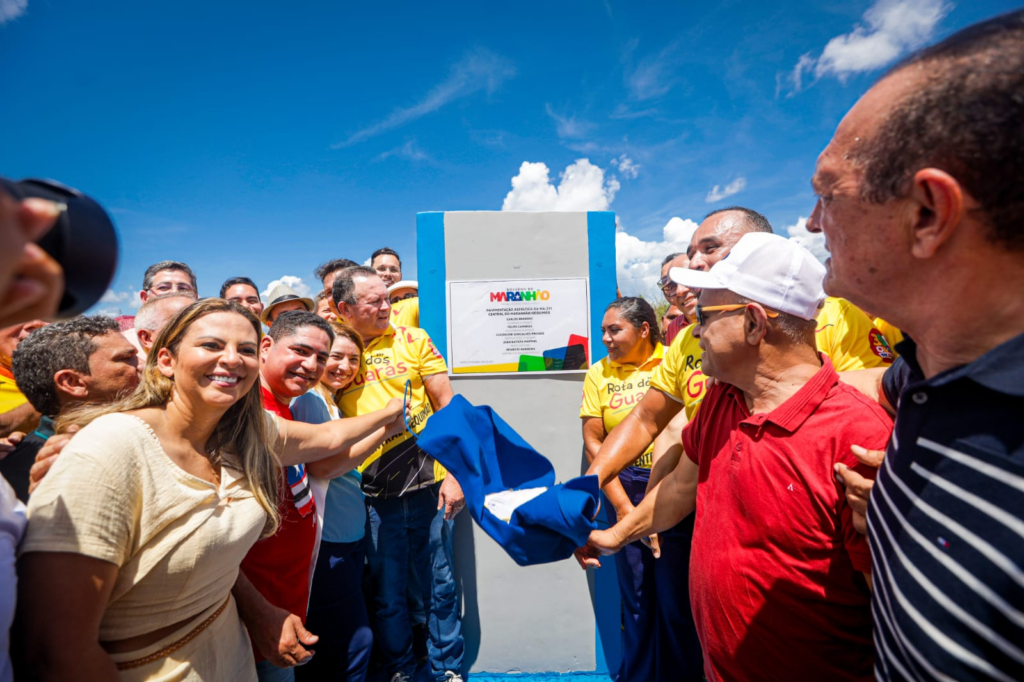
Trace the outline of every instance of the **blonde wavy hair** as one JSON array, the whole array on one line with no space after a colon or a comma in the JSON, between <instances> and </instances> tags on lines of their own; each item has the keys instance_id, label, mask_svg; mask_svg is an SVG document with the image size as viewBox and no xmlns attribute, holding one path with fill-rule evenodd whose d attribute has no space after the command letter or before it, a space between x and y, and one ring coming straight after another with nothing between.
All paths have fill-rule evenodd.
<instances>
[{"instance_id":1,"label":"blonde wavy hair","mask_svg":"<svg viewBox=\"0 0 1024 682\"><path fill-rule=\"evenodd\" d=\"M275 534L280 521L278 509L279 465L273 450L260 390L258 378L247 393L222 416L206 445L212 466L218 467L223 463L221 452L231 453L238 459L247 482L257 501L267 514L263 537ZM157 365L158 351L165 348L175 357L182 341L193 324L207 315L224 312L242 315L257 333L257 344L262 338L261 324L250 311L235 303L215 298L208 298L196 302L177 313L159 333L148 355L140 383L132 394L113 403L83 406L59 417L56 430L61 433L71 426L83 426L103 415L164 406L171 400L175 387L174 378L163 375Z\"/></svg>"}]
</instances>

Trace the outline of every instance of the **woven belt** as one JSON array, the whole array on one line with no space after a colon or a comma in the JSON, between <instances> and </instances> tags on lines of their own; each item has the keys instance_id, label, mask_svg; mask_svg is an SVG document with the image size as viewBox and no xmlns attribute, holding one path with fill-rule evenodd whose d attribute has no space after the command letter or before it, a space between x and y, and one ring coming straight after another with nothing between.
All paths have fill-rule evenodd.
<instances>
[{"instance_id":1,"label":"woven belt","mask_svg":"<svg viewBox=\"0 0 1024 682\"><path fill-rule=\"evenodd\" d=\"M117 670L126 670L138 668L165 657L183 647L210 626L224 611L230 600L230 593L218 609L184 636L166 647L154 653L139 659L116 663Z\"/></svg>"}]
</instances>

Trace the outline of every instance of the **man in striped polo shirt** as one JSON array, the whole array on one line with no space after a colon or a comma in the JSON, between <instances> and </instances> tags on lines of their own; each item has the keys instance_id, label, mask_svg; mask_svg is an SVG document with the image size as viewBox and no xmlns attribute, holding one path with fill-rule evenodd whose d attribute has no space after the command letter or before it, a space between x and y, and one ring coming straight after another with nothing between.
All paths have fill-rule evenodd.
<instances>
[{"instance_id":1,"label":"man in striped polo shirt","mask_svg":"<svg viewBox=\"0 0 1024 682\"><path fill-rule=\"evenodd\" d=\"M873 604L877 677L887 680L1024 680L1024 290L1024 97L1024 11L1016 11L964 30L906 59L878 82L848 113L820 158L812 182L819 199L807 228L825 233L831 254L824 289L892 322L909 338L897 347L901 357L884 376L885 396L898 409L895 429L871 495L866 519L873 560Z\"/></svg>"}]
</instances>

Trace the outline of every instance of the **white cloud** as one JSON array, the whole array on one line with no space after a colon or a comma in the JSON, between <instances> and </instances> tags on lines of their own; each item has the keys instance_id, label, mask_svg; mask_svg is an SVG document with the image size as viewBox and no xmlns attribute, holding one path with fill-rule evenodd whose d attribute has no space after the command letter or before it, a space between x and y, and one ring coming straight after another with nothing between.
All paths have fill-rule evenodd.
<instances>
[{"instance_id":1,"label":"white cloud","mask_svg":"<svg viewBox=\"0 0 1024 682\"><path fill-rule=\"evenodd\" d=\"M634 179L639 175L640 166L624 153L617 158L611 160L610 165L618 169L621 175L628 179Z\"/></svg>"},{"instance_id":2,"label":"white cloud","mask_svg":"<svg viewBox=\"0 0 1024 682\"><path fill-rule=\"evenodd\" d=\"M579 159L564 170L557 186L552 183L548 167L543 163L524 162L512 182L513 189L506 196L502 206L502 211L586 211L609 210L621 184L612 176L606 176L604 170L585 159ZM661 260L670 253L686 251L698 223L676 217L671 219L663 228L661 241L645 241L627 233L619 223L616 231L617 281L623 295L659 295L655 285L660 275ZM639 168L624 154L612 162L624 175L635 177L635 169Z\"/></svg>"},{"instance_id":3,"label":"white cloud","mask_svg":"<svg viewBox=\"0 0 1024 682\"><path fill-rule=\"evenodd\" d=\"M419 147L415 138L407 141L402 145L387 151L376 157L374 161L381 161L393 157L398 157L416 161L429 160L429 156Z\"/></svg>"},{"instance_id":4,"label":"white cloud","mask_svg":"<svg viewBox=\"0 0 1024 682\"><path fill-rule=\"evenodd\" d=\"M728 183L724 188L716 184L708 193L705 198L706 203L714 203L740 192L746 187L747 182L746 178L741 176Z\"/></svg>"},{"instance_id":5,"label":"white cloud","mask_svg":"<svg viewBox=\"0 0 1024 682\"><path fill-rule=\"evenodd\" d=\"M938 24L954 6L946 0L877 0L863 15L861 24L856 25L850 32L834 37L827 43L820 56L814 59L809 53L802 56L788 77L779 80L780 89L784 80L788 81L795 93L801 90L805 76L813 71L815 78L834 76L842 82L850 75L876 70L894 61L902 55L923 45L931 39Z\"/></svg>"},{"instance_id":6,"label":"white cloud","mask_svg":"<svg viewBox=\"0 0 1024 682\"><path fill-rule=\"evenodd\" d=\"M661 262L669 254L686 251L692 236L699 225L692 220L674 217L662 228L662 241L645 241L622 230L616 232L617 276L618 284L623 295L634 295L641 294L649 296L661 295L657 293L657 281L660 277Z\"/></svg>"},{"instance_id":7,"label":"white cloud","mask_svg":"<svg viewBox=\"0 0 1024 682\"><path fill-rule=\"evenodd\" d=\"M342 142L331 145L332 149L344 148L361 142L438 110L451 102L474 94L482 90L492 94L506 79L514 77L516 69L507 59L485 49L478 49L467 54L452 67L447 78L436 86L420 101L409 107L396 109L381 121L358 131Z\"/></svg>"},{"instance_id":8,"label":"white cloud","mask_svg":"<svg viewBox=\"0 0 1024 682\"><path fill-rule=\"evenodd\" d=\"M595 127L593 123L571 116L561 116L554 111L550 104L546 104L545 109L548 116L554 120L556 124L556 132L559 138L569 138L571 139L584 137Z\"/></svg>"},{"instance_id":9,"label":"white cloud","mask_svg":"<svg viewBox=\"0 0 1024 682\"><path fill-rule=\"evenodd\" d=\"M506 196L502 205L502 211L600 211L608 209L621 183L612 175L606 179L604 170L585 159L579 159L564 170L557 188L551 181L549 168L543 163L522 162L518 174L511 179L512 189Z\"/></svg>"},{"instance_id":10,"label":"white cloud","mask_svg":"<svg viewBox=\"0 0 1024 682\"><path fill-rule=\"evenodd\" d=\"M109 288L100 299L94 308L89 310L87 314L102 315L113 317L128 314L133 314L142 304L138 291L129 287L129 291L116 291Z\"/></svg>"},{"instance_id":11,"label":"white cloud","mask_svg":"<svg viewBox=\"0 0 1024 682\"><path fill-rule=\"evenodd\" d=\"M627 47L624 58L625 66L625 84L632 98L638 101L644 101L656 99L665 95L674 87L677 79L672 75L680 59L679 42L673 42L656 54L644 57L634 67L631 62L632 53L638 45L638 41L632 41Z\"/></svg>"},{"instance_id":12,"label":"white cloud","mask_svg":"<svg viewBox=\"0 0 1024 682\"><path fill-rule=\"evenodd\" d=\"M28 0L0 0L0 25L13 20L24 14L27 8Z\"/></svg>"},{"instance_id":13,"label":"white cloud","mask_svg":"<svg viewBox=\"0 0 1024 682\"><path fill-rule=\"evenodd\" d=\"M295 293L301 297L309 297L311 293L311 288L300 277L288 275L284 275L279 279L270 282L267 286L265 290L261 292L261 297L264 303L269 303L269 293L277 284L284 284L292 288Z\"/></svg>"},{"instance_id":14,"label":"white cloud","mask_svg":"<svg viewBox=\"0 0 1024 682\"><path fill-rule=\"evenodd\" d=\"M830 256L825 247L826 240L823 233L811 233L806 230L807 217L800 216L795 224L787 227L786 230L789 238L809 250L819 261L823 262Z\"/></svg>"}]
</instances>

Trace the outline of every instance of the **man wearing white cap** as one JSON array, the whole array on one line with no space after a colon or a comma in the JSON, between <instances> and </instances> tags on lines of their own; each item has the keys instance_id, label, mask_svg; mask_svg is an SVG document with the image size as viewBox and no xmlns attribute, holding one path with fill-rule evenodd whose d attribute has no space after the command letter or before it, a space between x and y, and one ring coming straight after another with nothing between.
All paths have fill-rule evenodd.
<instances>
[{"instance_id":1,"label":"man wearing white cap","mask_svg":"<svg viewBox=\"0 0 1024 682\"><path fill-rule=\"evenodd\" d=\"M852 514L831 473L836 462L858 467L849 445L868 441L881 446L889 437L892 422L876 403L840 382L829 358L815 347L815 317L825 296L821 284L825 271L810 252L787 239L768 233L744 234L728 256L707 271L677 270L670 275L685 286L701 289L694 333L703 351L703 371L718 382L708 389L701 408L682 434L685 456L633 512L610 529L592 533L588 554L611 553L649 533L670 528L697 508L690 573L690 598L709 680L761 678L871 680L873 659L870 605L870 552L864 539L853 527Z\"/></svg>"}]
</instances>

